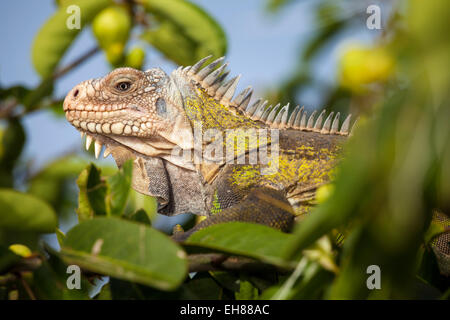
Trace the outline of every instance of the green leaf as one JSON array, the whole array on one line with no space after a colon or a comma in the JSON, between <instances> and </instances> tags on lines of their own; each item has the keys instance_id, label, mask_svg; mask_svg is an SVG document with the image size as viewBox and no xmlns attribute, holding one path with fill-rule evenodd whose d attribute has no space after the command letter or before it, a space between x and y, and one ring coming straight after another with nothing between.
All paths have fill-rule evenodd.
<instances>
[{"instance_id":1,"label":"green leaf","mask_svg":"<svg viewBox=\"0 0 450 320\"><path fill-rule=\"evenodd\" d=\"M6 129L2 132L1 138L0 153L0 187L13 187L13 170L22 152L23 147L25 143L26 137L25 132L21 123L17 118L13 118L8 121L8 125Z\"/></svg>"},{"instance_id":2,"label":"green leaf","mask_svg":"<svg viewBox=\"0 0 450 320\"><path fill-rule=\"evenodd\" d=\"M96 218L91 220L83 221L68 232L61 253L66 261L78 265L82 268L117 278L155 287L164 290L174 289L180 285L187 273L187 263L184 251L166 236L160 232L144 225L115 218Z\"/></svg>"},{"instance_id":3,"label":"green leaf","mask_svg":"<svg viewBox=\"0 0 450 320\"><path fill-rule=\"evenodd\" d=\"M0 245L0 274L7 272L9 268L10 268L19 262L19 261L23 258L18 255L14 253L6 247L2 245Z\"/></svg>"},{"instance_id":4,"label":"green leaf","mask_svg":"<svg viewBox=\"0 0 450 320\"><path fill-rule=\"evenodd\" d=\"M60 246L62 246L65 238L65 235L58 227L55 231L57 239L58 242Z\"/></svg>"},{"instance_id":5,"label":"green leaf","mask_svg":"<svg viewBox=\"0 0 450 320\"><path fill-rule=\"evenodd\" d=\"M292 236L290 235L266 226L257 224L238 222L230 222L221 224L213 225L193 233L184 244L213 249L229 253L251 257L269 263L281 266L289 266L288 262L282 259L281 253L289 242Z\"/></svg>"},{"instance_id":6,"label":"green leaf","mask_svg":"<svg viewBox=\"0 0 450 320\"><path fill-rule=\"evenodd\" d=\"M56 117L64 117L65 115L65 113L63 109L63 99L59 99L61 100L54 100L45 105L44 108L48 108Z\"/></svg>"},{"instance_id":7,"label":"green leaf","mask_svg":"<svg viewBox=\"0 0 450 320\"><path fill-rule=\"evenodd\" d=\"M144 209L140 209L134 213L130 216L130 220L145 224L149 226L151 226L151 222L147 214Z\"/></svg>"},{"instance_id":8,"label":"green leaf","mask_svg":"<svg viewBox=\"0 0 450 320\"><path fill-rule=\"evenodd\" d=\"M57 225L57 218L55 213L51 207L45 202L38 198L28 194L18 192L11 189L0 189L0 228L3 228L16 231L31 231L45 233L53 233Z\"/></svg>"},{"instance_id":9,"label":"green leaf","mask_svg":"<svg viewBox=\"0 0 450 320\"><path fill-rule=\"evenodd\" d=\"M122 215L130 192L131 187L132 165L133 167L132 161L126 161L115 175L108 177L107 181L109 186L109 190L107 199L111 215Z\"/></svg>"},{"instance_id":10,"label":"green leaf","mask_svg":"<svg viewBox=\"0 0 450 320\"><path fill-rule=\"evenodd\" d=\"M30 179L28 192L46 201L60 214L65 203L69 203L71 211L73 211L73 202L76 201L76 195L72 192L68 192L68 184L73 183L75 179L86 166L88 161L72 155L55 160L48 164L39 172Z\"/></svg>"},{"instance_id":11,"label":"green leaf","mask_svg":"<svg viewBox=\"0 0 450 320\"><path fill-rule=\"evenodd\" d=\"M251 300L258 299L258 289L249 281L241 279L239 292L234 293L237 300Z\"/></svg>"},{"instance_id":12,"label":"green leaf","mask_svg":"<svg viewBox=\"0 0 450 320\"><path fill-rule=\"evenodd\" d=\"M179 299L196 300L217 300L222 298L224 294L223 290L213 278L209 274L205 273L197 273L193 278L186 282L180 287L179 294Z\"/></svg>"},{"instance_id":13,"label":"green leaf","mask_svg":"<svg viewBox=\"0 0 450 320\"><path fill-rule=\"evenodd\" d=\"M126 209L126 214L131 215L140 209L144 210L147 214L150 221L157 216L157 200L153 197L146 195L140 193L131 188Z\"/></svg>"},{"instance_id":14,"label":"green leaf","mask_svg":"<svg viewBox=\"0 0 450 320\"><path fill-rule=\"evenodd\" d=\"M67 280L70 275L67 271L67 266L56 253L49 250L46 251L50 258L44 260L41 266L33 272L32 290L38 299L59 300L82 300L89 299L88 293L92 286L89 283L86 278L81 277L80 281L81 289L74 289L70 290L67 286Z\"/></svg>"},{"instance_id":15,"label":"green leaf","mask_svg":"<svg viewBox=\"0 0 450 320\"><path fill-rule=\"evenodd\" d=\"M0 89L0 98L1 100L5 100L9 98L14 98L21 103L23 103L23 100L26 95L31 91L30 89L21 85L17 85L17 86L10 87L5 89L3 88Z\"/></svg>"},{"instance_id":16,"label":"green leaf","mask_svg":"<svg viewBox=\"0 0 450 320\"><path fill-rule=\"evenodd\" d=\"M279 11L282 7L286 6L294 1L295 0L268 0L266 5L266 9L269 11L274 13Z\"/></svg>"},{"instance_id":17,"label":"green leaf","mask_svg":"<svg viewBox=\"0 0 450 320\"><path fill-rule=\"evenodd\" d=\"M189 65L198 59L196 52L196 43L183 34L179 27L171 23L172 22L162 21L158 29L153 30L149 30L143 33L141 37L148 42L159 51L163 53L166 57L180 65Z\"/></svg>"},{"instance_id":18,"label":"green leaf","mask_svg":"<svg viewBox=\"0 0 450 320\"><path fill-rule=\"evenodd\" d=\"M53 80L50 76L43 79L39 85L35 88L29 91L29 93L24 97L22 102L25 107L30 111L38 109L42 107L42 103L43 99L49 96L53 93L54 85Z\"/></svg>"},{"instance_id":19,"label":"green leaf","mask_svg":"<svg viewBox=\"0 0 450 320\"><path fill-rule=\"evenodd\" d=\"M78 1L65 2L58 10L41 28L35 38L32 49L32 60L35 70L40 74L43 79L51 75L66 51L83 27L93 19L98 12L112 3L111 0L76 0ZM74 13L67 13L67 9L69 5L77 5L80 9L80 29L69 29L65 23L70 20L70 16Z\"/></svg>"},{"instance_id":20,"label":"green leaf","mask_svg":"<svg viewBox=\"0 0 450 320\"><path fill-rule=\"evenodd\" d=\"M181 0L148 0L143 2L145 7L150 13L154 14L161 23L158 29L148 31L144 38L157 48L167 57L177 63L183 65L189 65L206 56L212 54L217 57L221 56L225 54L227 45L226 38L224 31L212 17L199 7L187 1Z\"/></svg>"},{"instance_id":21,"label":"green leaf","mask_svg":"<svg viewBox=\"0 0 450 320\"><path fill-rule=\"evenodd\" d=\"M105 199L107 192L107 186L105 182L101 180L100 174L100 170L96 168L92 163L86 169L82 171L77 181L77 184L80 190L79 195L79 203L77 213L80 221L93 218L96 215L107 215L107 209Z\"/></svg>"}]
</instances>

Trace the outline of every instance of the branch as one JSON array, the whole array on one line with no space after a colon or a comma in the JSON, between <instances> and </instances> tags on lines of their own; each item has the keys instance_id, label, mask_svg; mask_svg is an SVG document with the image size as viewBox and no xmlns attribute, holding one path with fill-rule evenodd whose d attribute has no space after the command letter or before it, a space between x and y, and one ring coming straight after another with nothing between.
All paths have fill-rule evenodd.
<instances>
[{"instance_id":1,"label":"branch","mask_svg":"<svg viewBox=\"0 0 450 320\"><path fill-rule=\"evenodd\" d=\"M89 50L73 61L67 65L54 72L52 76L48 79L43 81L53 81L61 77L73 69L78 66L101 50L97 46ZM11 117L12 112L19 103L19 102L15 97L9 101L4 102L0 104L0 119ZM28 112L25 110L20 114L15 116L21 116ZM30 111L34 111L40 108L38 108L27 110Z\"/></svg>"},{"instance_id":2,"label":"branch","mask_svg":"<svg viewBox=\"0 0 450 320\"><path fill-rule=\"evenodd\" d=\"M6 118L10 116L12 112L18 104L18 100L15 98L13 98L3 103L0 103L0 119Z\"/></svg>"},{"instance_id":3,"label":"branch","mask_svg":"<svg viewBox=\"0 0 450 320\"><path fill-rule=\"evenodd\" d=\"M66 66L58 70L52 75L52 79L54 80L64 75L71 70L79 65L92 56L98 52L99 52L99 47L95 47L89 50L78 58L73 61Z\"/></svg>"},{"instance_id":4,"label":"branch","mask_svg":"<svg viewBox=\"0 0 450 320\"><path fill-rule=\"evenodd\" d=\"M212 253L205 254L192 254L188 256L189 266L189 272L221 271L235 271L258 272L270 272L277 271L281 273L287 272L287 270L249 258L233 256L228 256L224 254Z\"/></svg>"}]
</instances>

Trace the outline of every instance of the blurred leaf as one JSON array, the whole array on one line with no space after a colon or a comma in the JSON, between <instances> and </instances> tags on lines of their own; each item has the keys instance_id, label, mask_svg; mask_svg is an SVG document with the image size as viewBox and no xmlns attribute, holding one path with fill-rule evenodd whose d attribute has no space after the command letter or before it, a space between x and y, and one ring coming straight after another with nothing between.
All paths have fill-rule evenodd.
<instances>
[{"instance_id":1,"label":"blurred leaf","mask_svg":"<svg viewBox=\"0 0 450 320\"><path fill-rule=\"evenodd\" d=\"M72 208L73 204L73 201L76 201L76 196L68 186L69 182L74 184L74 180L87 165L87 161L75 156L71 155L56 160L48 164L40 171L29 180L29 185L28 192L46 201L61 215L64 206L67 202Z\"/></svg>"},{"instance_id":2,"label":"blurred leaf","mask_svg":"<svg viewBox=\"0 0 450 320\"><path fill-rule=\"evenodd\" d=\"M63 99L59 99L61 100L54 100L49 103L43 107L50 109L49 110L53 112L53 114L59 117L64 117L65 115L65 113L63 109Z\"/></svg>"},{"instance_id":3,"label":"blurred leaf","mask_svg":"<svg viewBox=\"0 0 450 320\"><path fill-rule=\"evenodd\" d=\"M290 299L316 299L323 298L326 290L329 286L334 277L333 273L325 270L317 263L312 261L308 261L306 258L301 260L297 266L295 271L286 279L282 285L278 284L267 289L261 294L260 299L283 299L281 300Z\"/></svg>"},{"instance_id":4,"label":"blurred leaf","mask_svg":"<svg viewBox=\"0 0 450 320\"><path fill-rule=\"evenodd\" d=\"M23 103L24 98L28 95L31 90L30 89L26 87L21 85L16 85L18 86L14 86L4 89L6 88L1 88L0 91L0 100L5 100L8 98L16 98L19 103Z\"/></svg>"},{"instance_id":5,"label":"blurred leaf","mask_svg":"<svg viewBox=\"0 0 450 320\"><path fill-rule=\"evenodd\" d=\"M201 273L197 273L193 278L186 282L180 287L179 292L179 299L186 299L193 300L191 299L200 300L217 300L222 298L223 294L223 289L213 280L209 274Z\"/></svg>"},{"instance_id":6,"label":"blurred leaf","mask_svg":"<svg viewBox=\"0 0 450 320\"><path fill-rule=\"evenodd\" d=\"M109 283L105 284L101 289L99 293L93 298L96 300L112 300L111 287L111 282L114 280L111 277Z\"/></svg>"},{"instance_id":7,"label":"blurred leaf","mask_svg":"<svg viewBox=\"0 0 450 320\"><path fill-rule=\"evenodd\" d=\"M109 186L108 193L106 200L108 204L109 208L110 214L115 215L122 215L131 189L132 161L126 161L118 171L114 175L107 178L108 186Z\"/></svg>"},{"instance_id":8,"label":"blurred leaf","mask_svg":"<svg viewBox=\"0 0 450 320\"><path fill-rule=\"evenodd\" d=\"M317 241L314 246L303 251L303 254L307 257L312 261L316 261L325 269L333 272L338 273L339 269L334 260L334 254L332 251L332 247L331 242L327 236L324 236Z\"/></svg>"},{"instance_id":9,"label":"blurred leaf","mask_svg":"<svg viewBox=\"0 0 450 320\"><path fill-rule=\"evenodd\" d=\"M300 300L309 299L315 299L324 298L324 294L328 288L334 278L334 274L326 270L321 267L316 263L312 263L305 269L303 278L300 281L293 289L290 299Z\"/></svg>"},{"instance_id":10,"label":"blurred leaf","mask_svg":"<svg viewBox=\"0 0 450 320\"><path fill-rule=\"evenodd\" d=\"M428 244L437 236L442 233L446 231L446 229L444 225L437 222L437 221L434 220L433 219L424 235L424 240L426 244Z\"/></svg>"},{"instance_id":11,"label":"blurred leaf","mask_svg":"<svg viewBox=\"0 0 450 320\"><path fill-rule=\"evenodd\" d=\"M246 280L242 279L241 279L240 283L240 287L238 292L235 292L235 296L236 300L253 300L258 299L258 288L254 287L252 283Z\"/></svg>"},{"instance_id":12,"label":"blurred leaf","mask_svg":"<svg viewBox=\"0 0 450 320\"><path fill-rule=\"evenodd\" d=\"M32 254L31 250L26 246L21 244L13 244L9 246L9 250L10 250L16 254L24 258L27 258L31 256Z\"/></svg>"},{"instance_id":13,"label":"blurred leaf","mask_svg":"<svg viewBox=\"0 0 450 320\"><path fill-rule=\"evenodd\" d=\"M65 260L89 270L121 279L135 282L155 287L164 290L171 290L180 285L187 273L187 264L184 251L168 237L157 231L144 225L114 218L97 218L82 222L68 232L61 253Z\"/></svg>"},{"instance_id":14,"label":"blurred leaf","mask_svg":"<svg viewBox=\"0 0 450 320\"><path fill-rule=\"evenodd\" d=\"M157 200L153 197L146 195L140 193L131 188L130 187L130 192L126 209L126 215L130 215L141 209L145 211L150 221L157 216Z\"/></svg>"},{"instance_id":15,"label":"blurred leaf","mask_svg":"<svg viewBox=\"0 0 450 320\"><path fill-rule=\"evenodd\" d=\"M67 266L55 253L48 251L49 258L44 260L41 266L33 272L32 290L36 295L37 299L56 300L82 300L89 299L88 293L91 286L87 280L83 277L81 279L81 289L68 289L66 281L70 275L67 272Z\"/></svg>"},{"instance_id":16,"label":"blurred leaf","mask_svg":"<svg viewBox=\"0 0 450 320\"><path fill-rule=\"evenodd\" d=\"M140 209L134 213L130 216L130 220L148 225L149 226L151 226L151 222L147 214L144 209Z\"/></svg>"},{"instance_id":17,"label":"blurred leaf","mask_svg":"<svg viewBox=\"0 0 450 320\"><path fill-rule=\"evenodd\" d=\"M164 300L168 299L173 300L204 300L219 299L223 298L223 290L208 274L202 273L197 273L193 279L187 279L182 285L178 287L176 291L162 291L157 289L133 282L120 280L116 278L110 278L110 290L112 299L117 300L127 300L131 299L142 300L150 299L155 300Z\"/></svg>"},{"instance_id":18,"label":"blurred leaf","mask_svg":"<svg viewBox=\"0 0 450 320\"><path fill-rule=\"evenodd\" d=\"M159 29L148 31L144 38L157 48L168 58L181 65L190 65L202 58L210 54L219 57L225 54L227 45L225 33L218 23L207 13L199 7L187 1L181 0L141 0L148 11L156 16L161 23ZM192 52L192 56L186 54Z\"/></svg>"},{"instance_id":19,"label":"blurred leaf","mask_svg":"<svg viewBox=\"0 0 450 320\"><path fill-rule=\"evenodd\" d=\"M107 193L107 184L101 179L100 170L96 168L94 164L90 164L87 168L83 170L77 180L77 184L80 190L79 194L77 214L80 222L84 220L93 218L96 215L106 215L107 213L106 197Z\"/></svg>"},{"instance_id":20,"label":"blurred leaf","mask_svg":"<svg viewBox=\"0 0 450 320\"><path fill-rule=\"evenodd\" d=\"M240 285L239 286L240 281L239 277L236 274L228 272L222 271L210 271L209 273L215 280L218 283L224 288L232 292L236 292L239 291Z\"/></svg>"},{"instance_id":21,"label":"blurred leaf","mask_svg":"<svg viewBox=\"0 0 450 320\"><path fill-rule=\"evenodd\" d=\"M420 256L419 263L419 267L417 271L417 277L425 283L435 287L443 292L450 287L450 279L440 274L438 262L436 256L431 248L423 248Z\"/></svg>"},{"instance_id":22,"label":"blurred leaf","mask_svg":"<svg viewBox=\"0 0 450 320\"><path fill-rule=\"evenodd\" d=\"M159 51L163 53L166 57L180 65L192 64L192 61L197 60L196 47L195 42L186 37L177 26L171 23L172 22L162 21L158 29L145 31L142 35L142 39L147 41Z\"/></svg>"},{"instance_id":23,"label":"blurred leaf","mask_svg":"<svg viewBox=\"0 0 450 320\"><path fill-rule=\"evenodd\" d=\"M18 192L11 189L0 189L0 228L3 228L16 231L29 231L45 233L53 233L57 225L57 218L55 213L51 207L45 202L40 199L28 194Z\"/></svg>"},{"instance_id":24,"label":"blurred leaf","mask_svg":"<svg viewBox=\"0 0 450 320\"><path fill-rule=\"evenodd\" d=\"M42 107L42 100L52 94L54 88L53 79L50 78L52 77L48 77L43 79L37 87L29 91L22 101L23 105L27 108L27 111L35 110Z\"/></svg>"},{"instance_id":25,"label":"blurred leaf","mask_svg":"<svg viewBox=\"0 0 450 320\"><path fill-rule=\"evenodd\" d=\"M332 16L328 16L326 23L321 26L316 33L307 44L302 51L302 59L305 63L309 61L316 56L322 48L323 48L346 27L351 20L345 19L339 18L341 17L330 15Z\"/></svg>"},{"instance_id":26,"label":"blurred leaf","mask_svg":"<svg viewBox=\"0 0 450 320\"><path fill-rule=\"evenodd\" d=\"M1 136L0 163L0 187L13 187L13 170L15 166L16 162L20 156L26 139L25 132L21 123L19 119L13 118L8 120L8 124L7 128L3 131Z\"/></svg>"},{"instance_id":27,"label":"blurred leaf","mask_svg":"<svg viewBox=\"0 0 450 320\"><path fill-rule=\"evenodd\" d=\"M10 268L19 262L22 258L7 248L6 246L0 245L0 274L2 274L9 270Z\"/></svg>"},{"instance_id":28,"label":"blurred leaf","mask_svg":"<svg viewBox=\"0 0 450 320\"><path fill-rule=\"evenodd\" d=\"M55 231L58 243L60 246L60 247L62 246L65 239L65 235L58 227Z\"/></svg>"},{"instance_id":29,"label":"blurred leaf","mask_svg":"<svg viewBox=\"0 0 450 320\"><path fill-rule=\"evenodd\" d=\"M289 264L282 258L281 254L283 250L291 240L291 235L263 225L239 222L224 223L210 226L193 233L184 244L213 249L229 253L251 257L269 263L281 266L285 266Z\"/></svg>"},{"instance_id":30,"label":"blurred leaf","mask_svg":"<svg viewBox=\"0 0 450 320\"><path fill-rule=\"evenodd\" d=\"M267 2L267 3L266 7L268 11L275 12L279 11L282 7L286 7L289 4L293 3L296 0L266 0Z\"/></svg>"},{"instance_id":31,"label":"blurred leaf","mask_svg":"<svg viewBox=\"0 0 450 320\"><path fill-rule=\"evenodd\" d=\"M41 28L35 38L32 49L32 60L34 68L43 79L51 76L65 52L75 38L84 26L91 21L98 12L113 2L109 0L74 0L69 3L80 7L80 29L69 29L66 24L71 14L66 12L69 2L65 2L57 11Z\"/></svg>"}]
</instances>

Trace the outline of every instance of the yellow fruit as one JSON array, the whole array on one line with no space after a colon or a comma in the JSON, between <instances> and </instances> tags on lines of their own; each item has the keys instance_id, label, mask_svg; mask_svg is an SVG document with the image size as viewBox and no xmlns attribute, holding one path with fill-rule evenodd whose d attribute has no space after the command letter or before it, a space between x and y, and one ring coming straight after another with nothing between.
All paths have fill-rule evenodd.
<instances>
[{"instance_id":1,"label":"yellow fruit","mask_svg":"<svg viewBox=\"0 0 450 320\"><path fill-rule=\"evenodd\" d=\"M107 48L105 50L107 60L113 65L117 65L121 62L123 57L124 45L121 43L115 43L113 44L112 44Z\"/></svg>"},{"instance_id":2,"label":"yellow fruit","mask_svg":"<svg viewBox=\"0 0 450 320\"><path fill-rule=\"evenodd\" d=\"M126 57L125 61L125 65L136 69L141 69L143 65L145 57L145 51L140 47L135 47L129 51Z\"/></svg>"},{"instance_id":3,"label":"yellow fruit","mask_svg":"<svg viewBox=\"0 0 450 320\"><path fill-rule=\"evenodd\" d=\"M25 258L31 256L32 254L31 250L26 246L24 245L18 244L14 244L9 246L9 249L16 254Z\"/></svg>"},{"instance_id":4,"label":"yellow fruit","mask_svg":"<svg viewBox=\"0 0 450 320\"><path fill-rule=\"evenodd\" d=\"M330 184L325 184L318 188L316 192L316 199L318 203L322 203L326 201L331 195L334 190L334 185Z\"/></svg>"},{"instance_id":5,"label":"yellow fruit","mask_svg":"<svg viewBox=\"0 0 450 320\"><path fill-rule=\"evenodd\" d=\"M341 85L357 91L364 85L375 82L382 82L387 80L393 72L394 66L394 60L385 48L372 48L360 46L354 46L346 51L342 57L340 63L340 77Z\"/></svg>"},{"instance_id":6,"label":"yellow fruit","mask_svg":"<svg viewBox=\"0 0 450 320\"><path fill-rule=\"evenodd\" d=\"M129 12L124 7L116 6L111 6L101 11L94 19L92 23L92 30L100 46L106 53L107 58L110 63L115 64L121 60L125 46L128 40L132 24L131 18Z\"/></svg>"}]
</instances>

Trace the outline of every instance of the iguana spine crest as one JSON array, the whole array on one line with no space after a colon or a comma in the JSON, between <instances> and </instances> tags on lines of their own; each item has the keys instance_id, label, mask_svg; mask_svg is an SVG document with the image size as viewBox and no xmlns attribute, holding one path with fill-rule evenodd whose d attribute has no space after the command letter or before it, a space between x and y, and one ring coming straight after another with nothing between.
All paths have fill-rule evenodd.
<instances>
[{"instance_id":1,"label":"iguana spine crest","mask_svg":"<svg viewBox=\"0 0 450 320\"><path fill-rule=\"evenodd\" d=\"M211 97L217 100L222 105L233 108L238 112L253 120L262 122L271 128L282 129L291 129L316 132L323 134L333 134L346 136L350 134L355 126L356 122L355 120L350 131L351 114L349 114L340 127L340 113L331 112L326 118L326 110L322 111L316 119L317 110L313 111L309 117L304 107L296 106L289 115L290 103L283 106L279 103L274 106L272 105L267 106L268 102L267 100L258 99L252 103L250 103L253 91L251 86L247 87L233 99L241 74L227 81L225 80L231 71L226 71L227 63L220 65L224 57L219 58L202 68L206 61L210 59L212 54L202 59L192 66L180 67L175 71L179 76L183 76L195 82Z\"/></svg>"}]
</instances>

